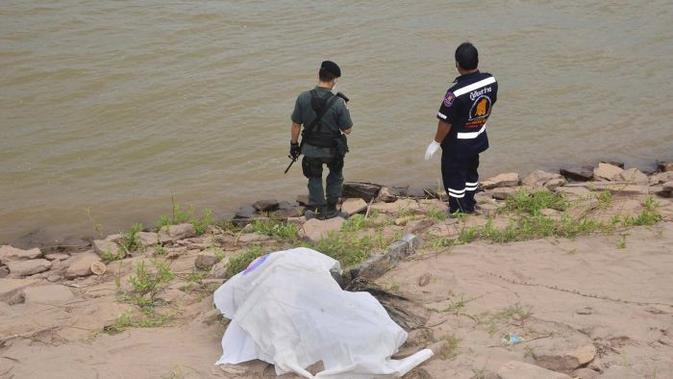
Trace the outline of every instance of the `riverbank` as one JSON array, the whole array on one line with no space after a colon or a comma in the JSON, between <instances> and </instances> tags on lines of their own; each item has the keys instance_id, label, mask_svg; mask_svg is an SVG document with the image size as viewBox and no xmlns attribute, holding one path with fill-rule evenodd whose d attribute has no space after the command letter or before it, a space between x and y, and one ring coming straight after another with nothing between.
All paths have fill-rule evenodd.
<instances>
[{"instance_id":1,"label":"riverbank","mask_svg":"<svg viewBox=\"0 0 673 379\"><path fill-rule=\"evenodd\" d=\"M26 250L3 246L0 257L0 375L18 378L51 375L63 377L274 377L273 368L260 362L222 368L213 366L220 353L220 340L227 323L212 309L212 291L263 253L303 244L338 259L346 269L344 282L405 297L400 303L381 299L386 306L403 310L392 316L411 333L402 354L433 345L438 356L407 375L411 378L455 378L522 377L525 370L547 369L580 378L664 377L673 371L673 301L670 274L673 270L673 165L661 165L659 172L648 174L603 163L594 168L563 170L564 175L535 171L521 180L516 173L506 173L481 181L485 191L478 194L479 214L449 219L440 191L432 188L389 188L360 182L347 185L342 210L349 216L328 221L306 220L301 203L263 201L241 208L232 219L217 223L209 213L189 211L174 203L174 211L158 222L164 227L157 231L136 226L119 235L101 236L92 242ZM415 242L402 238L412 232ZM508 367L517 367L514 374L507 374Z\"/></svg>"}]
</instances>

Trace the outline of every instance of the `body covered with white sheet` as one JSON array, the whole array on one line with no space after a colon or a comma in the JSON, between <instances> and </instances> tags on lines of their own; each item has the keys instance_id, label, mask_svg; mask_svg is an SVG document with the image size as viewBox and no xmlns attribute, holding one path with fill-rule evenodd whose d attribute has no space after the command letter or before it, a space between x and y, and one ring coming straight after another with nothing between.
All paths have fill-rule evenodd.
<instances>
[{"instance_id":1,"label":"body covered with white sheet","mask_svg":"<svg viewBox=\"0 0 673 379\"><path fill-rule=\"evenodd\" d=\"M273 253L260 257L245 270L224 283L214 294L215 306L231 321L222 340L223 354L217 364L233 364L259 359L275 365L278 375L292 371L308 378L313 377L305 368L319 361L323 362L325 370L317 374L315 378L352 378L395 377L401 376L431 356L432 352L426 349L402 360L389 359L407 339L407 333L392 320L378 301L368 293L343 291L331 275L329 270L340 269L336 260L306 247Z\"/></svg>"}]
</instances>

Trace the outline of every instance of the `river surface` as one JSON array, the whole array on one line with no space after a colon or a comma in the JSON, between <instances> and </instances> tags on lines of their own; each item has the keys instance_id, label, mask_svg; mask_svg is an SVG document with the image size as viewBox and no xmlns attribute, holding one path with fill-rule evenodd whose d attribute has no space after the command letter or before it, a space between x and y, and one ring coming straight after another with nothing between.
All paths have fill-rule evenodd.
<instances>
[{"instance_id":1,"label":"river surface","mask_svg":"<svg viewBox=\"0 0 673 379\"><path fill-rule=\"evenodd\" d=\"M287 1L183 1L1 0L0 9L0 242L93 234L97 224L105 232L116 232L139 220L149 225L171 209L171 197L196 209L207 207L220 214L260 198L292 199L306 189L299 165L285 176L291 111L297 94L313 86L319 61L330 58L343 67L338 89L347 94L354 125L345 172L346 179L394 183L437 183L440 177L438 156L428 163L422 158L436 126L435 114L449 83L456 77L452 55L457 44L469 39L479 48L481 69L497 76L501 90L489 124L490 150L482 156L482 175L511 170L522 172L614 158L645 168L658 158L673 158L673 107L668 97L673 91L673 6L671 1L422 1L402 2L383 0Z\"/></svg>"}]
</instances>

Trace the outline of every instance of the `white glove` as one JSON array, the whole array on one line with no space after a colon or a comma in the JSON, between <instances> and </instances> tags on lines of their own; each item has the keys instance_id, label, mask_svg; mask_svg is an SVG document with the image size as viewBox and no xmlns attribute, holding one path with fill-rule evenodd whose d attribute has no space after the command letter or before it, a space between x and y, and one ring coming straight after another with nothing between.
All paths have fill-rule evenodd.
<instances>
[{"instance_id":1,"label":"white glove","mask_svg":"<svg viewBox=\"0 0 673 379\"><path fill-rule=\"evenodd\" d=\"M425 155L425 160L430 160L434 154L438 151L441 145L437 142L433 140L428 146Z\"/></svg>"}]
</instances>

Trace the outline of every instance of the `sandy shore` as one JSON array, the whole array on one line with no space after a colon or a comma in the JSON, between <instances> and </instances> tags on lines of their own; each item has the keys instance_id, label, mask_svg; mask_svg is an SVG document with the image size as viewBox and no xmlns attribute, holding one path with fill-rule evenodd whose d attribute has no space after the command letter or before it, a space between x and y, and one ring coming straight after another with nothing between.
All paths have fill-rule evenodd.
<instances>
[{"instance_id":1,"label":"sandy shore","mask_svg":"<svg viewBox=\"0 0 673 379\"><path fill-rule=\"evenodd\" d=\"M557 175L512 180L507 175L484 181L486 191L479 194L480 214L447 219L443 200L395 196L384 201L348 201L350 212L364 214L330 226L291 215L279 224L265 219L242 229L224 225L210 225L199 231L189 224L171 226L160 232L135 232L132 246L124 235L98 239L90 251L31 251L2 247L0 258L5 272L0 280L0 378L204 378L275 377L273 367L260 361L232 367L213 366L221 353L220 341L227 324L212 307L212 293L241 263L240 257L305 244L317 247L329 227L361 244L345 246L346 254L359 248L376 257L404 233L414 232L423 245L382 275L370 278L369 284L409 299L404 305L417 322L401 355L432 345L439 348L437 356L406 375L410 378L509 378L503 368L511 361L529 364L575 378L673 378L673 203L666 185L673 180L673 172L631 176L614 167L603 167L611 178L596 176L592 182L569 183ZM170 272L152 293L140 294L133 282L143 261L153 276L165 262ZM534 209L538 204L516 202L542 192L541 209ZM353 257L334 252L342 262L358 263ZM506 338L521 339L512 345ZM272 223L281 227L264 228Z\"/></svg>"}]
</instances>

